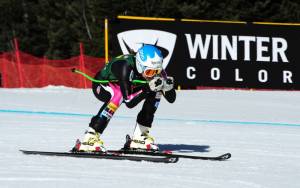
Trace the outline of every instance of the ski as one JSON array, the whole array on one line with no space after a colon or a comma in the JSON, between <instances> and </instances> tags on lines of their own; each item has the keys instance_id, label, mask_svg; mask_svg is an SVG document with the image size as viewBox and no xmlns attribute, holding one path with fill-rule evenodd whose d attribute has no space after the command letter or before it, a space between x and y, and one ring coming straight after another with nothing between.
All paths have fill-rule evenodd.
<instances>
[{"instance_id":1,"label":"ski","mask_svg":"<svg viewBox=\"0 0 300 188\"><path fill-rule=\"evenodd\" d=\"M170 151L151 151L135 150L121 149L119 150L109 150L107 151L111 153L122 154L129 154L151 156L158 156L176 158L184 158L193 159L206 160L219 161L223 161L228 159L231 158L231 153L227 153L217 156L203 156L191 155L175 154Z\"/></svg>"},{"instance_id":2,"label":"ski","mask_svg":"<svg viewBox=\"0 0 300 188\"><path fill-rule=\"evenodd\" d=\"M98 152L58 152L40 151L38 151L20 150L22 153L30 155L34 155L55 156L71 157L82 158L93 158L100 159L121 160L136 161L140 162L142 161L160 163L175 163L178 161L178 157L160 156L146 156L128 155L124 153L118 153L114 152L112 153L108 152L104 153Z\"/></svg>"},{"instance_id":3,"label":"ski","mask_svg":"<svg viewBox=\"0 0 300 188\"><path fill-rule=\"evenodd\" d=\"M168 150L162 151L156 151L148 150L150 151L145 150L133 149L130 148L130 144L132 140L130 136L128 135L126 135L126 141L123 148L119 150L109 150L107 151L111 153L122 154L132 154L139 155L158 156L168 157L183 158L194 159L203 160L222 161L226 160L230 158L231 158L231 153L227 153L217 156L202 156L190 155L176 154L171 151L166 151Z\"/></svg>"}]
</instances>

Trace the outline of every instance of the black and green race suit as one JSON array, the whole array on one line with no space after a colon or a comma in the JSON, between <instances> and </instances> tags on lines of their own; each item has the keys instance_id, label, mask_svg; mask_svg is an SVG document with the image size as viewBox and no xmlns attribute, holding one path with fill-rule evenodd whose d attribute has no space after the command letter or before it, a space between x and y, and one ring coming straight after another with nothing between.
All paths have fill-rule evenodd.
<instances>
[{"instance_id":1,"label":"black and green race suit","mask_svg":"<svg viewBox=\"0 0 300 188\"><path fill-rule=\"evenodd\" d=\"M154 114L159 104L162 94L168 102L173 103L176 98L176 93L174 89L164 93L160 91L156 92L151 91L148 84L144 84L136 85L132 83L132 80L138 79L139 80L146 80L142 75L138 73L135 63L135 56L130 54L131 55L122 55L115 58L105 65L103 69L96 74L95 78L99 80L108 80L112 81L108 84L93 83L93 93L95 94L96 98L103 102L104 102L97 115L93 117L90 123L90 127L94 128L97 132L102 133L103 132L114 113L121 103L125 103L127 107L132 108L139 104L144 98L145 100L142 109L139 113L137 117L137 122L142 125L147 127L151 127L153 122ZM121 100L118 102L116 102L116 98ZM116 95L121 95L121 98L120 98Z\"/></svg>"}]
</instances>

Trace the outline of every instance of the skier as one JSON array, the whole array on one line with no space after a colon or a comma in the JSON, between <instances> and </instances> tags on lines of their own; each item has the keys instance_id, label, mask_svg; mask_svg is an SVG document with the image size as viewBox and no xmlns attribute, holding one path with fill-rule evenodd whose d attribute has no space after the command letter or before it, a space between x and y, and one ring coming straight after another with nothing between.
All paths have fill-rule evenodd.
<instances>
[{"instance_id":1,"label":"skier","mask_svg":"<svg viewBox=\"0 0 300 188\"><path fill-rule=\"evenodd\" d=\"M96 74L95 78L99 80L117 80L117 82L111 82L107 84L103 84L93 83L93 92L97 99L104 102L97 115L93 116L90 122L89 127L85 134L82 143L76 144L76 149L79 151L106 151L103 141L100 137L103 133L113 115L122 103L125 103L128 108L133 108L143 100L145 99L141 111L138 113L135 127L132 138L126 145L131 149L137 149L151 151L155 151L159 150L158 146L155 143L154 139L149 133L154 117L155 112L159 105L162 95L170 103L174 102L176 98L176 93L173 87L174 85L174 78L168 76L162 66L163 58L161 51L156 46L145 44L134 54L122 55L115 58L111 61L100 71ZM147 84L134 85L132 81L136 79L147 81Z\"/></svg>"}]
</instances>

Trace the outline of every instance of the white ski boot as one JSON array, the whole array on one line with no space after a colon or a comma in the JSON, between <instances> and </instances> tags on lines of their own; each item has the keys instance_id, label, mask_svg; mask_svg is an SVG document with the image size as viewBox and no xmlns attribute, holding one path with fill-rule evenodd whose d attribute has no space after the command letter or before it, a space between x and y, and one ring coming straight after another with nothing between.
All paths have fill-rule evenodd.
<instances>
[{"instance_id":1,"label":"white ski boot","mask_svg":"<svg viewBox=\"0 0 300 188\"><path fill-rule=\"evenodd\" d=\"M104 147L104 143L100 138L100 133L96 132L93 128L89 128L89 130L85 132L84 138L82 142L79 141L77 142L75 147L77 151L82 152L106 152L106 148Z\"/></svg>"},{"instance_id":2,"label":"white ski boot","mask_svg":"<svg viewBox=\"0 0 300 188\"><path fill-rule=\"evenodd\" d=\"M154 137L153 137L149 134L149 130L150 128L143 126L137 123L133 136L133 137L128 145L129 149L136 150L156 151L160 150L159 149L157 145L155 144Z\"/></svg>"}]
</instances>

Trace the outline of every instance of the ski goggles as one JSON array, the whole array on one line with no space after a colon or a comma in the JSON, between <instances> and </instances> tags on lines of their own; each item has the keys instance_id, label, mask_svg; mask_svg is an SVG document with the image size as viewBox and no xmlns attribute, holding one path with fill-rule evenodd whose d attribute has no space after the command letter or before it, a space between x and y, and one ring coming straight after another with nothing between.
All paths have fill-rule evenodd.
<instances>
[{"instance_id":1,"label":"ski goggles","mask_svg":"<svg viewBox=\"0 0 300 188\"><path fill-rule=\"evenodd\" d=\"M156 75L160 74L162 70L160 69L147 69L145 70L144 70L143 74L145 75L143 76L150 77L154 77Z\"/></svg>"}]
</instances>

